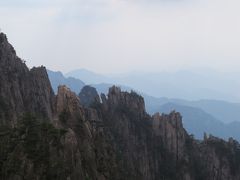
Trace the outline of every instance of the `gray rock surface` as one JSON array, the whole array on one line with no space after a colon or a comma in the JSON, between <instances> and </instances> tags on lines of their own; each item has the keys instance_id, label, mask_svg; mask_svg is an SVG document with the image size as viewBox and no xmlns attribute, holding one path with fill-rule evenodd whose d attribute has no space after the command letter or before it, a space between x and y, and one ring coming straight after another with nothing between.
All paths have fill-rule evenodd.
<instances>
[{"instance_id":1,"label":"gray rock surface","mask_svg":"<svg viewBox=\"0 0 240 180\"><path fill-rule=\"evenodd\" d=\"M181 114L174 112L167 114L156 114L152 116L146 113L144 99L134 92L124 92L116 86L111 87L107 96L101 95L102 102L96 100L94 106L84 107L79 97L66 86L60 86L56 97L53 92L44 67L29 69L17 56L12 46L8 43L5 35L0 33L0 95L1 99L0 108L1 115L0 134L0 179L7 180L37 180L41 179L72 180L168 180L240 180L240 146L238 142L232 139L227 142L216 137L205 135L204 141L199 141L188 135L183 127ZM27 112L34 114L37 118L28 115L22 119L18 118Z\"/></svg>"},{"instance_id":2,"label":"gray rock surface","mask_svg":"<svg viewBox=\"0 0 240 180\"><path fill-rule=\"evenodd\" d=\"M5 111L0 114L0 124L9 124L14 125L19 115L28 112L32 112L42 117L51 119L53 111L54 98L54 94L45 68L41 66L37 68L35 67L30 70L28 69L23 60L17 57L16 53L14 49L8 42L7 38L5 34L1 33L0 36L0 74L1 72L0 81L0 104L5 107Z\"/></svg>"},{"instance_id":3,"label":"gray rock surface","mask_svg":"<svg viewBox=\"0 0 240 180\"><path fill-rule=\"evenodd\" d=\"M94 104L95 103L100 103L100 98L98 94L98 93L94 87L89 86L85 86L81 89L81 93L80 91L79 96L81 103L82 104L86 107L88 107Z\"/></svg>"}]
</instances>

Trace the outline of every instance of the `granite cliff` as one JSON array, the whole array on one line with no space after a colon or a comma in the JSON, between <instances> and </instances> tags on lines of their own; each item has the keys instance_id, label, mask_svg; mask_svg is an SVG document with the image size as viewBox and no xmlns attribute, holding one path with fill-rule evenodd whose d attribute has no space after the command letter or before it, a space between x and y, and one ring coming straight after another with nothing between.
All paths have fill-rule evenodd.
<instances>
[{"instance_id":1,"label":"granite cliff","mask_svg":"<svg viewBox=\"0 0 240 180\"><path fill-rule=\"evenodd\" d=\"M43 67L33 68L29 70L24 61L17 57L16 53L14 49L8 42L7 38L5 34L1 33L0 36L0 74L1 72L0 81L0 107L2 107L0 111L0 124L4 125L7 124L11 124L11 126L14 126L19 115L24 114L22 113L30 112L42 117L51 119L53 112L53 100L54 96L48 76L45 68Z\"/></svg>"},{"instance_id":2,"label":"granite cliff","mask_svg":"<svg viewBox=\"0 0 240 180\"><path fill-rule=\"evenodd\" d=\"M44 67L36 68L29 70L22 60L18 58L13 47L9 44L5 35L1 32L0 37L0 164L0 179L7 180L43 180L47 179L68 180L186 180L240 180L240 147L237 141L231 139L227 142L215 137L206 135L203 141L197 141L184 130L180 113L174 112L163 114L157 113L151 117L145 110L144 99L135 92L124 92L116 86L110 88L107 97L103 94L99 97L91 87L85 87L79 96L65 86L59 86L57 95L54 95Z\"/></svg>"}]
</instances>

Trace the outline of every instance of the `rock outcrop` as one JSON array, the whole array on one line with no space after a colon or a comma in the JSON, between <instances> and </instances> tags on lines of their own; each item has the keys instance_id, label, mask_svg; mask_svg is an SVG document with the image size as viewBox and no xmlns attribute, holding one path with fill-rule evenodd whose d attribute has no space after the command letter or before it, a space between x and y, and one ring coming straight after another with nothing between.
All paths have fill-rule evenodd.
<instances>
[{"instance_id":1,"label":"rock outcrop","mask_svg":"<svg viewBox=\"0 0 240 180\"><path fill-rule=\"evenodd\" d=\"M41 117L51 119L53 112L53 102L54 96L48 76L45 68L43 67L28 69L24 61L17 57L16 53L14 49L8 42L6 35L0 32L0 74L1 72L0 81L0 105L4 111L0 109L0 124L4 125L7 124L15 125L18 117L22 114L27 112L31 112L36 114Z\"/></svg>"},{"instance_id":2,"label":"rock outcrop","mask_svg":"<svg viewBox=\"0 0 240 180\"><path fill-rule=\"evenodd\" d=\"M95 90L90 87L85 87L79 97L65 86L60 86L56 97L53 93L44 67L28 69L22 60L18 58L12 46L8 43L5 35L0 33L0 158L0 179L7 180L37 180L41 179L74 180L168 180L240 180L240 146L238 142L232 139L227 142L215 137L206 135L203 141L197 141L183 129L181 114L177 113L148 115L145 110L144 99L134 92L124 92L116 86L111 87L107 96L101 94L101 101Z\"/></svg>"},{"instance_id":3,"label":"rock outcrop","mask_svg":"<svg viewBox=\"0 0 240 180\"><path fill-rule=\"evenodd\" d=\"M93 87L86 85L88 86L84 86L79 94L79 97L81 101L81 104L85 106L86 107L88 107L94 104L95 103L100 103L100 98L96 89Z\"/></svg>"}]
</instances>

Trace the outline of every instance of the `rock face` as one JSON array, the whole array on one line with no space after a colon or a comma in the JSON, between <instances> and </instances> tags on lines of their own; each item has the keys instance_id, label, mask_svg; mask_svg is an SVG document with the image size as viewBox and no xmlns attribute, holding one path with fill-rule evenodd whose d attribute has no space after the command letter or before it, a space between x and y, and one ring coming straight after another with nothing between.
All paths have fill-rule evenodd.
<instances>
[{"instance_id":1,"label":"rock face","mask_svg":"<svg viewBox=\"0 0 240 180\"><path fill-rule=\"evenodd\" d=\"M34 68L30 70L28 69L23 60L17 57L16 53L13 47L8 43L6 35L2 33L0 35L0 74L1 72L0 81L0 105L4 110L0 111L0 124L11 124L13 127L19 115L25 112L32 112L42 117L51 119L53 111L53 100L54 96L48 77L45 67Z\"/></svg>"},{"instance_id":2,"label":"rock face","mask_svg":"<svg viewBox=\"0 0 240 180\"><path fill-rule=\"evenodd\" d=\"M169 152L171 152L176 155L176 160L183 158L183 156L184 152L183 152L186 140L187 133L186 132L183 127L182 122L182 118L180 114L175 112L173 112L168 115L161 115L158 113L153 116L153 131L156 136L161 137L162 140Z\"/></svg>"},{"instance_id":3,"label":"rock face","mask_svg":"<svg viewBox=\"0 0 240 180\"><path fill-rule=\"evenodd\" d=\"M181 114L174 112L167 115L158 113L153 116L148 115L145 110L144 99L134 92L122 92L120 88L114 86L110 88L107 97L101 94L101 102L95 90L86 86L78 96L65 86L59 86L57 96L53 93L44 67L30 69L17 57L13 48L8 43L5 35L1 33L0 38L0 98L0 111L1 115L0 134L0 179L7 180L37 180L41 179L74 180L171 180L240 180L240 145L232 139L227 142L217 138L205 135L204 141L197 141L183 129Z\"/></svg>"},{"instance_id":4,"label":"rock face","mask_svg":"<svg viewBox=\"0 0 240 180\"><path fill-rule=\"evenodd\" d=\"M98 93L96 89L90 86L84 86L79 94L79 97L81 101L81 105L82 104L86 107L88 107L94 103L100 103L100 99Z\"/></svg>"}]
</instances>

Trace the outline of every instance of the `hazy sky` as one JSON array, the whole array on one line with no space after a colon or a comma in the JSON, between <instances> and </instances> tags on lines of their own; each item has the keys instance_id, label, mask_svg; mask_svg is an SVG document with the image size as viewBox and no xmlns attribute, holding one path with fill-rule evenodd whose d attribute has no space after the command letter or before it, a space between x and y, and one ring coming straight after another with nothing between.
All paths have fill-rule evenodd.
<instances>
[{"instance_id":1,"label":"hazy sky","mask_svg":"<svg viewBox=\"0 0 240 180\"><path fill-rule=\"evenodd\" d=\"M10 41L14 46L19 56L26 60L29 66L36 66L42 64L53 70L60 70L66 72L73 69L80 68L86 68L98 72L121 72L141 70L148 71L161 71L163 70L172 71L180 69L189 69L195 67L204 67L211 68L223 71L238 71L240 68L240 0L20 0L0 0L0 28L7 34Z\"/></svg>"}]
</instances>

